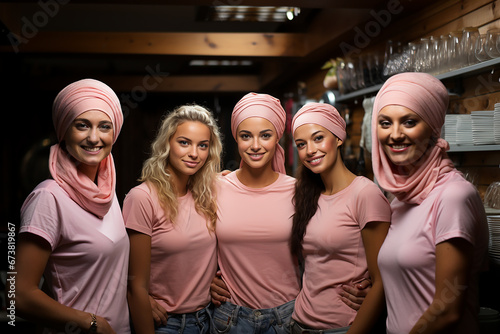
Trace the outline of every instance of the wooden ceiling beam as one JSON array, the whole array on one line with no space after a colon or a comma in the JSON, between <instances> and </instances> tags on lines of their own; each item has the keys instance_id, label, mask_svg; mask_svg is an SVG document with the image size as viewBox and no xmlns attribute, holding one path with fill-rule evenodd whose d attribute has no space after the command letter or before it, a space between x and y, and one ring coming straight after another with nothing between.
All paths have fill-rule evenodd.
<instances>
[{"instance_id":1,"label":"wooden ceiling beam","mask_svg":"<svg viewBox=\"0 0 500 334\"><path fill-rule=\"evenodd\" d=\"M246 92L260 90L259 77L250 75L197 75L195 76L177 76L153 77L149 78L142 76L112 76L108 78L103 78L113 89L123 92L131 92L132 95L135 90L146 90L145 80L149 81L148 85L153 86L152 92L209 92L213 93L218 92Z\"/></svg>"},{"instance_id":2,"label":"wooden ceiling beam","mask_svg":"<svg viewBox=\"0 0 500 334\"><path fill-rule=\"evenodd\" d=\"M260 91L259 76L249 75L204 75L182 76L161 76L157 75L135 76L114 75L112 76L99 76L95 78L106 83L122 96L124 94L129 96L129 100L133 102L139 98L143 98L147 93L155 93L174 92L178 93L187 92L206 92L210 93L223 92L237 92ZM75 78L55 76L33 77L31 83L33 89L57 91L61 89L61 82L73 82Z\"/></svg>"},{"instance_id":3,"label":"wooden ceiling beam","mask_svg":"<svg viewBox=\"0 0 500 334\"><path fill-rule=\"evenodd\" d=\"M19 45L1 46L0 52L7 52L11 51L31 53L71 53L94 54L141 54L174 55L219 56L268 57L300 57L304 55L304 34L298 33L159 33L151 32L147 33L141 32L59 32L41 31L31 36L24 34L14 36L20 40Z\"/></svg>"}]
</instances>

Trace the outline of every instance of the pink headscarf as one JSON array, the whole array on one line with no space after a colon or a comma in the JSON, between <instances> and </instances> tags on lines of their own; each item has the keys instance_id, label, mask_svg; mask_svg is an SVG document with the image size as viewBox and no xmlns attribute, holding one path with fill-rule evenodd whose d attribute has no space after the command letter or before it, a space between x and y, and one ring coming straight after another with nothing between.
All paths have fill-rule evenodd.
<instances>
[{"instance_id":1,"label":"pink headscarf","mask_svg":"<svg viewBox=\"0 0 500 334\"><path fill-rule=\"evenodd\" d=\"M232 113L231 122L231 129L233 137L236 139L236 135L237 128L241 122L250 117L260 117L265 119L272 123L275 128L279 140L282 136L285 128L286 114L278 99L266 94L259 94L251 92L245 95L235 106ZM273 170L284 174L286 173L284 162L284 150L277 142L276 147L276 151L272 163Z\"/></svg>"},{"instance_id":2,"label":"pink headscarf","mask_svg":"<svg viewBox=\"0 0 500 334\"><path fill-rule=\"evenodd\" d=\"M318 103L312 102L305 105L294 115L292 122L292 133L295 133L295 130L302 125L311 123L319 125L327 129L338 138L344 142L346 138L346 123L337 110L332 105L324 103Z\"/></svg>"},{"instance_id":3,"label":"pink headscarf","mask_svg":"<svg viewBox=\"0 0 500 334\"><path fill-rule=\"evenodd\" d=\"M101 218L107 213L112 204L115 192L116 175L114 163L111 153L99 164L97 185L77 169L75 162L71 155L58 144L51 146L49 161L49 167L52 177L69 195L72 199L84 209ZM88 110L99 110L107 114L111 119L113 126L114 144L123 125L123 116L119 99L111 88L102 82L92 79L83 79L66 86L56 97L53 104L53 121L59 142L63 141L66 132L75 118Z\"/></svg>"},{"instance_id":4,"label":"pink headscarf","mask_svg":"<svg viewBox=\"0 0 500 334\"><path fill-rule=\"evenodd\" d=\"M375 177L382 188L392 193L401 201L413 204L420 204L433 188L439 176L454 169L453 163L447 156L446 152L449 148L448 143L440 137L441 129L444 123L445 116L448 105L449 97L446 89L440 80L429 74L423 73L402 73L393 76L387 80L378 93L374 103L372 119L372 164ZM392 163L387 157L377 137L378 117L379 111L388 105L398 105L408 108L417 114L430 126L437 141L435 145L429 148L431 152L423 156L424 161L409 176L392 173Z\"/></svg>"}]
</instances>

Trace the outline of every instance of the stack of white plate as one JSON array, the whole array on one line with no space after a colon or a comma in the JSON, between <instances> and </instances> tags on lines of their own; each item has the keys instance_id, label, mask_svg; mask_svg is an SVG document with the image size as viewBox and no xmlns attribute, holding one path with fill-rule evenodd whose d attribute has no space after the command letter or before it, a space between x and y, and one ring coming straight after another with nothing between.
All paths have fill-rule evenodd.
<instances>
[{"instance_id":1,"label":"stack of white plate","mask_svg":"<svg viewBox=\"0 0 500 334\"><path fill-rule=\"evenodd\" d=\"M500 144L500 103L496 103L495 105L494 112L494 130L495 144Z\"/></svg>"},{"instance_id":2,"label":"stack of white plate","mask_svg":"<svg viewBox=\"0 0 500 334\"><path fill-rule=\"evenodd\" d=\"M472 111L471 114L472 121L473 141L473 145L484 145L495 144L494 127L494 111L493 110L489 111Z\"/></svg>"},{"instance_id":3,"label":"stack of white plate","mask_svg":"<svg viewBox=\"0 0 500 334\"><path fill-rule=\"evenodd\" d=\"M457 137L456 133L457 131L457 123L458 117L461 115L455 114L447 114L445 115L444 132L444 139L451 145L456 145L456 141Z\"/></svg>"},{"instance_id":4,"label":"stack of white plate","mask_svg":"<svg viewBox=\"0 0 500 334\"><path fill-rule=\"evenodd\" d=\"M495 262L500 264L500 215L488 215L487 217L489 229L489 257Z\"/></svg>"},{"instance_id":5,"label":"stack of white plate","mask_svg":"<svg viewBox=\"0 0 500 334\"><path fill-rule=\"evenodd\" d=\"M470 114L464 114L459 116L457 119L456 130L456 145L473 145L472 119Z\"/></svg>"}]
</instances>

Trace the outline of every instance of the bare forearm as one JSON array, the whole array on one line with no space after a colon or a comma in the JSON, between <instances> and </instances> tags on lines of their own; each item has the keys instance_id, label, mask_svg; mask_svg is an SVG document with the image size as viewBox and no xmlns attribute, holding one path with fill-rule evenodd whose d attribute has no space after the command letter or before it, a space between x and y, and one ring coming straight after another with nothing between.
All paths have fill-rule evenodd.
<instances>
[{"instance_id":1,"label":"bare forearm","mask_svg":"<svg viewBox=\"0 0 500 334\"><path fill-rule=\"evenodd\" d=\"M150 305L148 292L145 288L141 287L129 287L128 294L128 302L133 325L135 330L136 334L154 334L154 324L152 310Z\"/></svg>"},{"instance_id":2,"label":"bare forearm","mask_svg":"<svg viewBox=\"0 0 500 334\"><path fill-rule=\"evenodd\" d=\"M411 330L410 333L432 333L453 332L453 328L457 325L462 315L467 293L467 288L469 285L472 259L473 247L469 242L463 239L455 238L441 243L436 246L436 289L433 301Z\"/></svg>"},{"instance_id":3,"label":"bare forearm","mask_svg":"<svg viewBox=\"0 0 500 334\"><path fill-rule=\"evenodd\" d=\"M30 291L19 291L16 296L16 308L20 316L26 319L43 325L44 326L63 331L74 330L77 328L87 331L90 327L91 317L90 313L74 309L67 306L63 305L51 298L39 289L34 289Z\"/></svg>"},{"instance_id":4,"label":"bare forearm","mask_svg":"<svg viewBox=\"0 0 500 334\"><path fill-rule=\"evenodd\" d=\"M417 322L414 326L410 332L410 334L426 334L437 333L450 332L458 322L460 318L460 314L452 309L453 308L445 307L443 308L444 303L439 300L434 300L430 306Z\"/></svg>"},{"instance_id":5,"label":"bare forearm","mask_svg":"<svg viewBox=\"0 0 500 334\"><path fill-rule=\"evenodd\" d=\"M381 314L385 301L383 286L380 280L374 283L370 291L363 302L348 332L349 334L362 333L370 333L378 319Z\"/></svg>"}]
</instances>

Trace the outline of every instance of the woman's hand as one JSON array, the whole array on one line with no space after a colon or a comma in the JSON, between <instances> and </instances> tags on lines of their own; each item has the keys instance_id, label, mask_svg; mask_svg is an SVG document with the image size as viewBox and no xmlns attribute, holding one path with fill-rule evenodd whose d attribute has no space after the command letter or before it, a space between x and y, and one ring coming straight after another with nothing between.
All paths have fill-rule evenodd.
<instances>
[{"instance_id":1,"label":"woman's hand","mask_svg":"<svg viewBox=\"0 0 500 334\"><path fill-rule=\"evenodd\" d=\"M168 315L166 310L158 303L156 301L151 295L149 295L149 299L152 311L154 321L156 326L164 325L166 326L167 325L167 321Z\"/></svg>"},{"instance_id":2,"label":"woman's hand","mask_svg":"<svg viewBox=\"0 0 500 334\"><path fill-rule=\"evenodd\" d=\"M217 271L216 276L214 277L210 286L210 290L212 298L212 303L217 307L221 305L221 303L225 302L231 297L227 287L224 281L222 280L221 275L222 275L220 271Z\"/></svg>"},{"instance_id":3,"label":"woman's hand","mask_svg":"<svg viewBox=\"0 0 500 334\"><path fill-rule=\"evenodd\" d=\"M371 288L371 282L369 279L365 279L358 283L353 286L345 285L342 286L343 291L340 294L340 299L347 305L351 308L357 311L359 310L364 300Z\"/></svg>"},{"instance_id":4,"label":"woman's hand","mask_svg":"<svg viewBox=\"0 0 500 334\"><path fill-rule=\"evenodd\" d=\"M231 171L229 170L224 170L219 173L221 176L225 176L231 173Z\"/></svg>"},{"instance_id":5,"label":"woman's hand","mask_svg":"<svg viewBox=\"0 0 500 334\"><path fill-rule=\"evenodd\" d=\"M97 329L96 333L103 334L116 334L116 332L112 329L110 325L105 318L104 318L100 316L96 315Z\"/></svg>"}]
</instances>

